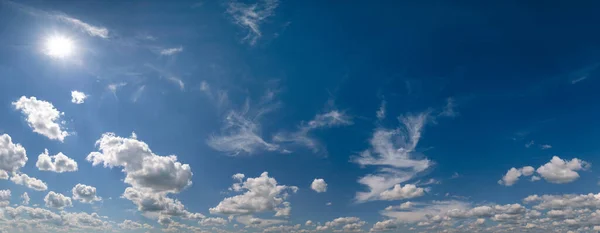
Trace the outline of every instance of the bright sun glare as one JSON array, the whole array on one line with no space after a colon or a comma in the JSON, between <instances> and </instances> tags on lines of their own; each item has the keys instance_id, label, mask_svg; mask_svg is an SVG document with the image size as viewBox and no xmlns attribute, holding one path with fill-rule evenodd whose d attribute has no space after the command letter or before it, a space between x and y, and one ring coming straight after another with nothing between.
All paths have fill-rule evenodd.
<instances>
[{"instance_id":1,"label":"bright sun glare","mask_svg":"<svg viewBox=\"0 0 600 233\"><path fill-rule=\"evenodd\" d=\"M74 48L74 44L72 40L66 37L62 36L52 36L46 40L46 52L49 56L57 58L64 58L68 57L73 54Z\"/></svg>"}]
</instances>

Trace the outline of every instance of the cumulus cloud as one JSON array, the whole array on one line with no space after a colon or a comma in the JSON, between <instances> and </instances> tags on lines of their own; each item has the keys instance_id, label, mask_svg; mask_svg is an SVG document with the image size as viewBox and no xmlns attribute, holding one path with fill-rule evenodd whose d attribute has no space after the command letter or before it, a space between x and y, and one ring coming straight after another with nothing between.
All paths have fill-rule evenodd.
<instances>
[{"instance_id":1,"label":"cumulus cloud","mask_svg":"<svg viewBox=\"0 0 600 233\"><path fill-rule=\"evenodd\" d=\"M84 93L79 91L73 90L75 91L71 91L71 98L72 96L71 102L77 104L83 104L85 100L88 96Z\"/></svg>"},{"instance_id":2,"label":"cumulus cloud","mask_svg":"<svg viewBox=\"0 0 600 233\"><path fill-rule=\"evenodd\" d=\"M72 188L72 195L74 200L77 200L83 203L92 203L96 201L100 201L103 199L96 195L96 188L92 186L89 186L81 184L78 184Z\"/></svg>"},{"instance_id":3,"label":"cumulus cloud","mask_svg":"<svg viewBox=\"0 0 600 233\"><path fill-rule=\"evenodd\" d=\"M308 147L316 153L324 147L315 139L310 136L310 133L315 130L326 128L330 128L335 127L349 125L353 124L351 118L344 113L336 110L333 110L322 114L318 114L310 121L306 123L303 123L299 126L297 131L292 133L287 133L281 132L275 135L273 138L274 141L282 143L292 143L302 145Z\"/></svg>"},{"instance_id":4,"label":"cumulus cloud","mask_svg":"<svg viewBox=\"0 0 600 233\"><path fill-rule=\"evenodd\" d=\"M396 184L392 189L388 190L386 190L380 194L380 199L383 200L397 200L414 198L419 197L424 195L424 189L422 188L417 188L415 185L411 184L407 184L402 187L402 185L398 184Z\"/></svg>"},{"instance_id":5,"label":"cumulus cloud","mask_svg":"<svg viewBox=\"0 0 600 233\"><path fill-rule=\"evenodd\" d=\"M536 170L538 174L547 181L553 183L559 184L572 182L579 178L577 171L582 170L587 170L591 165L588 163L579 159L575 158L569 161L563 160L557 156L553 156L551 161L540 167Z\"/></svg>"},{"instance_id":6,"label":"cumulus cloud","mask_svg":"<svg viewBox=\"0 0 600 233\"><path fill-rule=\"evenodd\" d=\"M193 213L186 210L184 205L178 200L167 197L164 193L155 193L143 192L137 189L128 186L122 196L122 197L131 201L136 205L139 211L156 215L163 217L163 222L170 220L171 215L187 219L193 219L197 220L205 217L204 215L197 213Z\"/></svg>"},{"instance_id":7,"label":"cumulus cloud","mask_svg":"<svg viewBox=\"0 0 600 233\"><path fill-rule=\"evenodd\" d=\"M0 190L0 207L5 207L10 205L11 191L12 190Z\"/></svg>"},{"instance_id":8,"label":"cumulus cloud","mask_svg":"<svg viewBox=\"0 0 600 233\"><path fill-rule=\"evenodd\" d=\"M316 228L317 231L325 231L329 230L335 232L361 232L363 227L366 223L365 221L361 221L360 218L356 217L340 217L328 222L327 222L323 225L318 225Z\"/></svg>"},{"instance_id":9,"label":"cumulus cloud","mask_svg":"<svg viewBox=\"0 0 600 233\"><path fill-rule=\"evenodd\" d=\"M90 162L95 166L101 164L105 167L123 167L122 171L126 174L125 182L142 191L173 193L177 193L181 191L192 184L191 178L192 174L191 169L189 165L180 163L175 155L161 156L154 154L146 143L140 141L133 135L129 138L125 138L117 136L113 133L106 133L95 143L100 152L93 152L88 155L86 160Z\"/></svg>"},{"instance_id":10,"label":"cumulus cloud","mask_svg":"<svg viewBox=\"0 0 600 233\"><path fill-rule=\"evenodd\" d=\"M314 179L311 185L311 189L319 193L326 192L327 190L327 184L324 179Z\"/></svg>"},{"instance_id":11,"label":"cumulus cloud","mask_svg":"<svg viewBox=\"0 0 600 233\"><path fill-rule=\"evenodd\" d=\"M226 198L215 207L209 210L211 214L240 215L250 215L255 213L270 212L276 212L275 216L290 216L291 207L290 203L286 201L290 192L295 193L299 188L292 186L278 185L277 181L273 178L268 176L268 172L263 172L260 177L252 178L247 178L244 182L236 183L232 186L232 190L238 192L244 192L244 193L231 197Z\"/></svg>"},{"instance_id":12,"label":"cumulus cloud","mask_svg":"<svg viewBox=\"0 0 600 233\"><path fill-rule=\"evenodd\" d=\"M28 159L26 153L26 151L24 147L17 143L16 144L12 142L12 138L7 134L2 134L0 137L0 179L8 179L8 174L16 172L25 165Z\"/></svg>"},{"instance_id":13,"label":"cumulus cloud","mask_svg":"<svg viewBox=\"0 0 600 233\"><path fill-rule=\"evenodd\" d=\"M274 219L264 219L255 217L251 215L245 215L243 216L239 216L235 218L236 221L248 227L259 228L264 228L268 226L279 224L281 224L287 222L286 220Z\"/></svg>"},{"instance_id":14,"label":"cumulus cloud","mask_svg":"<svg viewBox=\"0 0 600 233\"><path fill-rule=\"evenodd\" d=\"M171 56L172 55L179 53L183 51L183 47L181 45L180 47L170 48L162 49L160 52L161 55Z\"/></svg>"},{"instance_id":15,"label":"cumulus cloud","mask_svg":"<svg viewBox=\"0 0 600 233\"><path fill-rule=\"evenodd\" d=\"M234 23L241 27L246 29L249 33L242 39L251 45L253 45L262 37L261 26L266 19L270 17L274 14L274 10L278 7L279 1L277 0L260 0L253 4L248 4L235 1L230 2L228 6L227 12L233 17Z\"/></svg>"},{"instance_id":16,"label":"cumulus cloud","mask_svg":"<svg viewBox=\"0 0 600 233\"><path fill-rule=\"evenodd\" d=\"M16 184L25 186L31 189L38 191L43 191L47 190L47 184L40 180L36 178L32 177L30 177L26 174L15 174L9 179Z\"/></svg>"},{"instance_id":17,"label":"cumulus cloud","mask_svg":"<svg viewBox=\"0 0 600 233\"><path fill-rule=\"evenodd\" d=\"M71 198L63 195L59 193L56 193L52 191L50 191L45 197L44 199L46 208L47 207L55 208L60 209L62 209L66 207L72 207L72 202Z\"/></svg>"},{"instance_id":18,"label":"cumulus cloud","mask_svg":"<svg viewBox=\"0 0 600 233\"><path fill-rule=\"evenodd\" d=\"M416 115L410 115L398 118L402 126L393 130L382 128L377 128L374 133L370 141L371 148L364 151L352 161L362 166L375 166L380 168L377 173L364 176L358 180L359 183L368 187L369 192L358 192L355 199L360 202L375 200L389 199L393 190L390 190L400 183L408 181L431 166L432 162L415 151L417 145L421 137L421 133L428 117L428 113L423 113ZM381 196L385 192L387 196Z\"/></svg>"},{"instance_id":19,"label":"cumulus cloud","mask_svg":"<svg viewBox=\"0 0 600 233\"><path fill-rule=\"evenodd\" d=\"M120 222L118 225L121 229L130 230L146 229L150 229L154 228L150 225L148 224L143 224L127 219L128 220L124 220L121 224Z\"/></svg>"},{"instance_id":20,"label":"cumulus cloud","mask_svg":"<svg viewBox=\"0 0 600 233\"><path fill-rule=\"evenodd\" d=\"M512 168L505 174L502 179L498 181L499 184L507 186L511 186L518 181L520 176L532 176L536 171L539 176L533 176L530 181L535 181L540 180L540 176L549 182L559 184L572 182L579 178L579 174L577 171L590 169L591 164L576 158L569 161L562 159L554 155L551 161L541 166L536 170L530 166L526 166L520 169Z\"/></svg>"},{"instance_id":21,"label":"cumulus cloud","mask_svg":"<svg viewBox=\"0 0 600 233\"><path fill-rule=\"evenodd\" d=\"M35 97L28 97L23 96L11 104L18 110L19 110L26 116L26 120L33 131L49 138L49 139L63 141L65 137L69 135L64 129L60 122L63 113L59 111L49 102L43 100L39 100Z\"/></svg>"},{"instance_id":22,"label":"cumulus cloud","mask_svg":"<svg viewBox=\"0 0 600 233\"><path fill-rule=\"evenodd\" d=\"M225 152L232 156L236 156L242 154L252 154L263 150L270 151L277 151L280 146L265 141L261 135L261 128L259 122L260 117L278 107L278 104L270 104L272 97L264 101L256 108L259 110L251 112L249 99L246 101L244 106L241 111L230 111L224 119L224 125L221 135L213 135L207 140L207 144L212 148L218 151Z\"/></svg>"},{"instance_id":23,"label":"cumulus cloud","mask_svg":"<svg viewBox=\"0 0 600 233\"><path fill-rule=\"evenodd\" d=\"M30 199L30 198L27 192L24 192L21 196L23 206L24 205L29 205Z\"/></svg>"},{"instance_id":24,"label":"cumulus cloud","mask_svg":"<svg viewBox=\"0 0 600 233\"><path fill-rule=\"evenodd\" d=\"M55 155L49 155L48 149L45 149L44 153L40 154L36 163L37 168L42 171L50 171L59 173L68 172L73 172L78 170L78 164L72 159L68 157L61 152Z\"/></svg>"},{"instance_id":25,"label":"cumulus cloud","mask_svg":"<svg viewBox=\"0 0 600 233\"><path fill-rule=\"evenodd\" d=\"M199 224L202 226L222 226L227 224L228 222L228 221L222 218L216 217L212 217L214 218L206 218L199 221Z\"/></svg>"}]
</instances>

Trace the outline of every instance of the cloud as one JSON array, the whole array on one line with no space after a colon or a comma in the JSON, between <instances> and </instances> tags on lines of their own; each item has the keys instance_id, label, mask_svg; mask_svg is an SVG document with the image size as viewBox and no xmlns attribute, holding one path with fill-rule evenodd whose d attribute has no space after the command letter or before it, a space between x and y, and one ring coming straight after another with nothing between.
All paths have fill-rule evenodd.
<instances>
[{"instance_id":1,"label":"cloud","mask_svg":"<svg viewBox=\"0 0 600 233\"><path fill-rule=\"evenodd\" d=\"M134 93L133 93L131 97L131 101L135 103L136 102L137 102L139 98L140 98L143 93L145 89L145 85L140 86Z\"/></svg>"},{"instance_id":2,"label":"cloud","mask_svg":"<svg viewBox=\"0 0 600 233\"><path fill-rule=\"evenodd\" d=\"M96 201L100 201L103 199L97 196L96 195L96 188L92 186L89 186L81 184L77 184L77 185L73 187L72 191L73 199L79 201L83 203L92 203Z\"/></svg>"},{"instance_id":3,"label":"cloud","mask_svg":"<svg viewBox=\"0 0 600 233\"><path fill-rule=\"evenodd\" d=\"M61 209L65 208L66 207L72 207L72 201L70 197L67 197L59 193L56 193L52 191L50 191L45 197L44 199L46 208L47 207Z\"/></svg>"},{"instance_id":4,"label":"cloud","mask_svg":"<svg viewBox=\"0 0 600 233\"><path fill-rule=\"evenodd\" d=\"M247 178L244 182L237 180L241 183L234 183L231 188L233 191L240 192L245 191L244 193L231 197L226 198L219 203L216 207L208 209L211 214L238 215L248 215L265 212L276 212L274 216L289 216L291 209L290 203L286 201L289 195L289 191L295 193L299 188L292 186L278 185L277 181L273 178L268 176L268 172L263 172L260 177L252 178Z\"/></svg>"},{"instance_id":5,"label":"cloud","mask_svg":"<svg viewBox=\"0 0 600 233\"><path fill-rule=\"evenodd\" d=\"M319 193L326 192L327 190L327 184L324 179L314 179L311 185L311 189Z\"/></svg>"},{"instance_id":6,"label":"cloud","mask_svg":"<svg viewBox=\"0 0 600 233\"><path fill-rule=\"evenodd\" d=\"M45 136L53 140L58 140L62 142L69 133L65 131L59 122L64 114L56 109L50 102L39 100L35 97L28 97L23 96L18 100L11 103L16 109L21 111L26 117L27 122L34 132Z\"/></svg>"},{"instance_id":7,"label":"cloud","mask_svg":"<svg viewBox=\"0 0 600 233\"><path fill-rule=\"evenodd\" d=\"M384 99L381 103L380 107L376 113L376 116L378 120L383 120L386 116L386 102Z\"/></svg>"},{"instance_id":8,"label":"cloud","mask_svg":"<svg viewBox=\"0 0 600 233\"><path fill-rule=\"evenodd\" d=\"M174 55L183 51L183 47L181 45L180 47L170 48L162 49L160 52L161 55L164 55L169 56Z\"/></svg>"},{"instance_id":9,"label":"cloud","mask_svg":"<svg viewBox=\"0 0 600 233\"><path fill-rule=\"evenodd\" d=\"M120 82L122 83L117 83L109 84L107 87L107 89L113 93L114 97L118 99L116 93L118 89L128 84L124 82Z\"/></svg>"},{"instance_id":10,"label":"cloud","mask_svg":"<svg viewBox=\"0 0 600 233\"><path fill-rule=\"evenodd\" d=\"M570 161L563 160L557 156L553 156L551 161L540 167L536 170L546 181L557 184L568 183L572 182L579 178L577 171L582 170L587 170L591 165L588 163L579 159L575 158Z\"/></svg>"},{"instance_id":11,"label":"cloud","mask_svg":"<svg viewBox=\"0 0 600 233\"><path fill-rule=\"evenodd\" d=\"M450 117L455 117L459 115L459 114L456 110L456 100L455 102L454 98L447 98L445 107L444 107L442 111L439 115L441 116Z\"/></svg>"},{"instance_id":12,"label":"cloud","mask_svg":"<svg viewBox=\"0 0 600 233\"><path fill-rule=\"evenodd\" d=\"M545 144L540 146L542 150L551 149L552 147L552 146L548 144Z\"/></svg>"},{"instance_id":13,"label":"cloud","mask_svg":"<svg viewBox=\"0 0 600 233\"><path fill-rule=\"evenodd\" d=\"M397 184L408 181L431 166L432 162L425 158L418 159L422 156L415 151L417 145L420 139L422 130L428 116L428 112L415 115L409 115L404 117L400 117L399 120L403 126L393 130L382 128L377 128L374 133L370 141L371 148L364 151L358 156L353 158L352 161L362 166L375 166L380 168L376 174L369 174L359 179L359 183L368 186L369 192L358 192L355 199L359 202L387 199L391 196L383 197L382 193L390 194Z\"/></svg>"},{"instance_id":14,"label":"cloud","mask_svg":"<svg viewBox=\"0 0 600 233\"><path fill-rule=\"evenodd\" d=\"M356 217L340 217L328 222L327 222L323 225L318 225L316 228L317 231L323 231L344 232L362 232L362 228L366 223L365 221L361 221L360 218Z\"/></svg>"},{"instance_id":15,"label":"cloud","mask_svg":"<svg viewBox=\"0 0 600 233\"><path fill-rule=\"evenodd\" d=\"M10 205L11 191L12 190L0 190L0 207L5 207Z\"/></svg>"},{"instance_id":16,"label":"cloud","mask_svg":"<svg viewBox=\"0 0 600 233\"><path fill-rule=\"evenodd\" d=\"M216 217L212 218L207 218L203 219L198 223L202 226L222 226L227 224L228 222L228 221L222 218Z\"/></svg>"},{"instance_id":17,"label":"cloud","mask_svg":"<svg viewBox=\"0 0 600 233\"><path fill-rule=\"evenodd\" d=\"M279 133L274 136L273 140L280 143L287 142L303 145L313 150L313 152L318 152L322 146L320 144L317 140L313 138L309 135L311 131L324 128L329 128L349 125L353 124L351 118L342 112L335 110L334 110L321 114L317 114L314 119L306 123L301 124L296 132L290 133Z\"/></svg>"},{"instance_id":18,"label":"cloud","mask_svg":"<svg viewBox=\"0 0 600 233\"><path fill-rule=\"evenodd\" d=\"M197 213L193 213L186 210L184 205L178 200L167 197L164 193L157 193L143 192L137 189L131 187L127 187L122 196L122 197L131 201L138 207L138 210L144 213L163 217L163 223L166 223L171 216L181 217L181 218L198 220L204 218L204 215Z\"/></svg>"},{"instance_id":19,"label":"cloud","mask_svg":"<svg viewBox=\"0 0 600 233\"><path fill-rule=\"evenodd\" d=\"M239 216L235 218L237 222L241 223L247 226L248 227L258 228L262 228L273 225L277 224L281 224L287 222L286 220L274 219L265 219L254 217L250 215L247 215L243 216Z\"/></svg>"},{"instance_id":20,"label":"cloud","mask_svg":"<svg viewBox=\"0 0 600 233\"><path fill-rule=\"evenodd\" d=\"M169 76L167 79L175 84L179 86L180 90L184 90L185 86L184 82L181 79L174 76Z\"/></svg>"},{"instance_id":21,"label":"cloud","mask_svg":"<svg viewBox=\"0 0 600 233\"><path fill-rule=\"evenodd\" d=\"M227 12L233 17L234 23L243 28L248 29L248 34L242 39L251 45L255 45L258 40L262 37L262 33L260 27L266 19L270 17L274 14L274 10L278 7L280 1L276 0L260 0L256 3L252 4L247 4L234 1L230 2L228 6Z\"/></svg>"},{"instance_id":22,"label":"cloud","mask_svg":"<svg viewBox=\"0 0 600 233\"><path fill-rule=\"evenodd\" d=\"M577 171L590 169L591 164L576 158L572 159L571 161L563 160L557 156L553 156L551 161L541 166L536 170L529 165L519 169L511 168L502 179L498 181L499 184L507 186L511 186L518 181L520 176L530 176L534 174L534 171L548 182L557 184L568 183L572 182L579 178L579 175ZM537 176L533 176L530 181L536 181L541 178Z\"/></svg>"},{"instance_id":23,"label":"cloud","mask_svg":"<svg viewBox=\"0 0 600 233\"><path fill-rule=\"evenodd\" d=\"M20 195L21 199L23 199L22 204L25 205L29 205L30 199L30 198L27 192L24 192L21 196Z\"/></svg>"},{"instance_id":24,"label":"cloud","mask_svg":"<svg viewBox=\"0 0 600 233\"><path fill-rule=\"evenodd\" d=\"M127 219L117 225L122 229L129 230L148 229L153 229L153 227L151 225L147 224L143 224Z\"/></svg>"},{"instance_id":25,"label":"cloud","mask_svg":"<svg viewBox=\"0 0 600 233\"><path fill-rule=\"evenodd\" d=\"M585 80L588 78L588 75L583 75L585 76L582 76L578 78L572 80L571 83L571 84L575 84Z\"/></svg>"},{"instance_id":26,"label":"cloud","mask_svg":"<svg viewBox=\"0 0 600 233\"><path fill-rule=\"evenodd\" d=\"M83 104L85 100L88 96L85 93L74 90L74 91L71 92L71 96L72 96L71 102L77 104Z\"/></svg>"},{"instance_id":27,"label":"cloud","mask_svg":"<svg viewBox=\"0 0 600 233\"><path fill-rule=\"evenodd\" d=\"M16 184L25 186L31 189L38 191L43 191L47 190L47 184L40 180L36 178L32 177L30 177L26 174L13 174L13 176L9 179Z\"/></svg>"},{"instance_id":28,"label":"cloud","mask_svg":"<svg viewBox=\"0 0 600 233\"><path fill-rule=\"evenodd\" d=\"M415 185L411 184L406 184L403 188L401 184L397 184L390 190L386 190L380 194L380 199L383 200L397 200L414 198L419 197L424 195L424 189L422 188L417 188Z\"/></svg>"},{"instance_id":29,"label":"cloud","mask_svg":"<svg viewBox=\"0 0 600 233\"><path fill-rule=\"evenodd\" d=\"M87 33L92 36L100 37L106 39L109 37L109 31L107 28L101 27L93 26L78 19L62 14L60 15L54 15L55 18L64 22L68 23L77 28Z\"/></svg>"},{"instance_id":30,"label":"cloud","mask_svg":"<svg viewBox=\"0 0 600 233\"><path fill-rule=\"evenodd\" d=\"M271 151L275 151L279 149L278 145L267 142L260 136L261 132L259 121L260 117L278 107L278 103L272 104L271 103L273 96L259 104L256 111L250 112L250 103L247 99L244 106L240 111L231 111L225 116L223 129L221 135L211 135L206 143L212 148L218 151L225 152L232 156L236 156L242 154L252 154L262 150Z\"/></svg>"},{"instance_id":31,"label":"cloud","mask_svg":"<svg viewBox=\"0 0 600 233\"><path fill-rule=\"evenodd\" d=\"M2 134L0 137L0 177L1 175L3 180L8 178L8 173L12 173L17 172L25 165L28 160L25 148L16 142L16 144L12 142L12 138L7 134Z\"/></svg>"},{"instance_id":32,"label":"cloud","mask_svg":"<svg viewBox=\"0 0 600 233\"><path fill-rule=\"evenodd\" d=\"M535 144L536 143L532 140L526 144L525 145L526 148L529 148Z\"/></svg>"},{"instance_id":33,"label":"cloud","mask_svg":"<svg viewBox=\"0 0 600 233\"><path fill-rule=\"evenodd\" d=\"M151 192L178 193L192 184L191 178L192 174L191 169L189 165L180 163L175 155L161 156L154 154L146 143L139 141L135 135L129 138L124 138L117 136L113 133L106 133L95 143L100 152L92 152L85 158L95 166L101 164L105 167L122 167L123 171L126 175L124 182L139 190Z\"/></svg>"},{"instance_id":34,"label":"cloud","mask_svg":"<svg viewBox=\"0 0 600 233\"><path fill-rule=\"evenodd\" d=\"M58 154L50 156L48 151L49 150L45 149L44 153L40 154L36 163L36 167L41 171L50 171L59 173L68 172L73 172L78 170L78 164L72 159L60 152Z\"/></svg>"}]
</instances>

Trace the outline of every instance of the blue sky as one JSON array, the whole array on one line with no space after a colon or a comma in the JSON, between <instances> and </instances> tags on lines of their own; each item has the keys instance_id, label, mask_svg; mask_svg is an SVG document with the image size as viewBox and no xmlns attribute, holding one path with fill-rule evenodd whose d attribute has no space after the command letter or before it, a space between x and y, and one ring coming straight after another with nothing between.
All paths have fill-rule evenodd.
<instances>
[{"instance_id":1,"label":"blue sky","mask_svg":"<svg viewBox=\"0 0 600 233\"><path fill-rule=\"evenodd\" d=\"M598 92L600 69L597 3L587 2L569 3L514 1L455 3L440 1L403 1L326 3L322 1L132 1L90 2L0 1L0 169L0 232L477 232L600 232L600 204L597 138L600 134Z\"/></svg>"}]
</instances>

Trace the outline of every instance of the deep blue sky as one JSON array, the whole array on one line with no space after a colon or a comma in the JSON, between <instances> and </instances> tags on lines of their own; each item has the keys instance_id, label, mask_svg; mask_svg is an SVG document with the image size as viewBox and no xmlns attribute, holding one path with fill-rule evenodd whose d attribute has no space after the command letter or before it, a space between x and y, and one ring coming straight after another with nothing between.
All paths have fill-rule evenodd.
<instances>
[{"instance_id":1,"label":"deep blue sky","mask_svg":"<svg viewBox=\"0 0 600 233\"><path fill-rule=\"evenodd\" d=\"M192 231L305 232L359 231L437 232L445 229L472 232L501 232L511 225L520 231L592 232L600 223L589 215L600 207L600 196L589 206L546 207L522 201L530 195L548 195L547 200L598 192L599 117L600 49L598 3L591 1L468 1L459 3L447 1L347 1L343 2L258 0L245 2L215 1L58 1L0 1L0 132L27 151L28 162L15 170L4 168L10 178L0 181L0 190L10 190L0 228L15 233L15 224L47 224L49 232L80 230L130 232ZM155 177L145 173L127 181L136 169L131 161L94 164L85 157L96 151L105 153L97 142L108 131L123 140L147 143L154 157L176 155L177 161L192 168L191 184L169 192L157 190L175 183L169 172L158 169ZM37 126L27 120L31 114L16 106L22 96L39 104L41 100L65 115L53 120L44 115L45 123L54 122L69 134L61 141L35 131ZM163 209L149 210L123 194L128 187L185 205L186 214L172 214ZM244 175L248 185L265 172L283 188L266 197L249 189L231 190L236 172ZM95 213L108 218L85 216L105 223L92 226L36 219L26 213L46 209L63 218L69 213ZM44 171L35 164L46 148L51 156L61 152L78 163L77 171L61 172ZM394 163L371 165L357 161L367 150L375 159L383 156L371 139L380 131L395 134L389 141ZM400 179L384 188L393 198L376 191L373 198L361 199L359 194L370 190L360 179L369 175L385 175ZM101 200L86 204L75 199L71 189L79 183L95 187ZM49 55L50 38L65 38L74 49L71 55L59 57ZM23 173L47 183L46 190L33 190L11 179ZM416 134L400 122L420 114L424 117L415 148L408 145ZM71 198L72 205L57 206L43 200L51 191ZM573 211L586 207L587 211L555 218L546 213L552 210ZM117 225L125 220L149 224L150 228L132 229ZM311 189L311 182L320 177L328 184L325 193ZM87 95L83 104L72 103L71 92L77 90ZM490 206L492 214L478 215L468 211L476 206ZM508 212L499 205L520 203L523 212ZM11 162L14 151L3 152L0 143L0 161ZM430 159L427 169L418 170L410 163ZM515 167L521 179L511 181L507 171ZM123 152L123 158L143 158L134 150ZM20 203L23 191L32 199L29 204ZM20 217L6 217L20 205ZM289 204L291 212L282 215L277 211ZM378 119L377 112L384 105L385 118ZM414 205L408 208L393 207L409 201ZM449 213L453 210L466 212L462 218ZM524 166L533 166L534 174L526 174ZM33 114L42 114L48 108L35 108ZM229 197L239 198L237 204L227 203ZM393 189L400 188L415 185L412 191ZM267 202L248 206L253 199ZM418 220L396 215L404 212ZM518 220L503 220L501 216L511 216ZM226 206L235 209L230 212L219 209ZM541 216L531 217L534 208ZM210 221L226 221L208 226ZM174 223L161 222L169 217Z\"/></svg>"}]
</instances>

